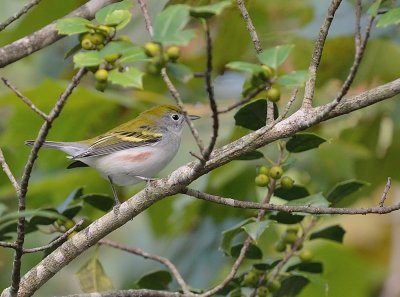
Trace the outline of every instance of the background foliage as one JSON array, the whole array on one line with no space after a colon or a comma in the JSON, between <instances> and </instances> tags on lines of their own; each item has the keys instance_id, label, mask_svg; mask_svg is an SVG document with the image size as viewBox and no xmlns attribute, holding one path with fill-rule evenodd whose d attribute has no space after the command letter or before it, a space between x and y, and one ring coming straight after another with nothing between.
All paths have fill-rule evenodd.
<instances>
[{"instance_id":1,"label":"background foliage","mask_svg":"<svg viewBox=\"0 0 400 297\"><path fill-rule=\"evenodd\" d=\"M311 131L328 140L317 149L294 155L297 160L289 172L297 184L305 186L315 193L327 193L336 183L350 179L362 180L369 184L345 201L346 205L376 205L388 175L395 181L399 180L398 162L400 119L396 116L400 111L398 100L390 100L315 127ZM171 197L161 201L110 236L116 240L170 258L193 287L205 287L215 283L224 276L232 260L218 250L223 230L230 228L254 212L230 208L184 197ZM375 296L387 274L390 261L390 241L393 216L325 217L322 224L341 223L346 231L343 246L334 242L310 241L306 245L324 265L323 277L329 285L329 296ZM54 140L78 140L91 137L131 118L147 107L172 101L160 77L146 74L143 79L144 90L135 90L112 86L104 94L93 89L93 78L87 78L72 95L47 139ZM284 73L307 69L314 39L326 10L325 1L276 1L250 0L247 5L265 49L282 44L294 44L294 48L280 70ZM71 77L73 65L70 57L66 61L61 58L77 41L75 37L66 38L43 50L6 68L6 76L46 113L65 86L65 80ZM224 70L226 63L234 61L257 62L252 44L238 10L234 7L230 7L211 22L214 45L215 88L219 106L227 106L239 98L246 73ZM111 194L108 184L91 169L66 170L67 162L64 155L58 152L42 150L36 165L29 191L28 208L57 208L74 189L83 187L84 193ZM162 268L157 264L104 247L91 249L58 274L36 294L43 296L78 292L79 282L74 275L82 265L97 256L115 288L131 288L142 275ZM352 1L346 1L340 9L332 27L324 53L317 82L316 103L321 104L334 95L347 73L353 58L353 16ZM18 177L21 172L29 150L23 144L24 140L35 138L41 120L2 85L0 96L0 142L10 166ZM398 26L375 28L353 88L356 93L397 78L400 58ZM256 167L266 161L234 161L218 169L196 182L196 187L223 196L261 201L265 190L255 188ZM28 15L2 33L1 46L21 37L62 16L80 5L84 1L44 1ZM211 129L206 94L202 80L192 79L186 83L176 82L188 109L204 117L195 123L203 139L208 139ZM190 43L181 47L182 55L179 61L194 71L203 71L205 63L204 37L198 34ZM132 22L123 31L136 43L140 45L149 40L138 7L134 6ZM248 130L234 125L233 112L222 116L220 145L245 134ZM179 155L160 176L192 159L188 152L196 149L190 134L186 133ZM16 204L12 188L4 175L0 175L0 202L12 210ZM276 225L266 231L259 240L265 254L274 255L273 244L282 228ZM6 276L11 269L12 250L0 249L0 271ZM23 1L7 1L0 13L2 20L21 6ZM322 296L324 288L313 282L299 296ZM36 246L55 235L27 236L27 246ZM152 19L158 14L167 1L148 1ZM83 214L92 219L100 216L102 212L85 202ZM42 254L24 256L24 265L27 270L41 258ZM273 160L278 154L274 144L260 150ZM128 198L143 185L120 189L123 197ZM283 87L281 106L289 99L291 89ZM9 286L9 277L1 277L0 287ZM197 29L199 24L191 21L189 29Z\"/></svg>"}]
</instances>

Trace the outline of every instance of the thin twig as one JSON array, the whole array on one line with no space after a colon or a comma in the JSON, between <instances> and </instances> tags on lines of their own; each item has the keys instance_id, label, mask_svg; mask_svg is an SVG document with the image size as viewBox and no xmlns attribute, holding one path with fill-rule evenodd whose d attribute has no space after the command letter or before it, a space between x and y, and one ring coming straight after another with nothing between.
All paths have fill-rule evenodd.
<instances>
[{"instance_id":1,"label":"thin twig","mask_svg":"<svg viewBox=\"0 0 400 297\"><path fill-rule=\"evenodd\" d=\"M0 164L3 170L7 176L14 188L17 194L18 195L19 195L20 189L20 187L15 177L12 173L6 161L2 151L0 147Z\"/></svg>"},{"instance_id":2,"label":"thin twig","mask_svg":"<svg viewBox=\"0 0 400 297\"><path fill-rule=\"evenodd\" d=\"M292 95L288 102L287 103L285 107L283 112L282 113L277 119L279 121L284 119L287 115L291 107L295 101L299 90L299 88L295 88L292 93Z\"/></svg>"},{"instance_id":3,"label":"thin twig","mask_svg":"<svg viewBox=\"0 0 400 297\"><path fill-rule=\"evenodd\" d=\"M150 36L153 37L154 33L153 27L151 22L151 18L150 18L146 4L144 1L145 0L137 0L138 3L140 7L142 14L144 18L146 28Z\"/></svg>"},{"instance_id":4,"label":"thin twig","mask_svg":"<svg viewBox=\"0 0 400 297\"><path fill-rule=\"evenodd\" d=\"M298 212L302 212L310 214L338 214L355 215L378 214L386 214L400 209L400 203L391 206L381 207L382 206L366 208L335 208L323 207L301 206L292 206L272 204L265 204L254 202L238 200L231 198L214 195L189 188L187 188L181 192L189 196L219 204L225 205L236 208L253 209L264 209L268 211L278 211L290 213Z\"/></svg>"},{"instance_id":5,"label":"thin twig","mask_svg":"<svg viewBox=\"0 0 400 297\"><path fill-rule=\"evenodd\" d=\"M126 290L120 290L103 292L89 293L82 293L60 296L58 297L190 297L194 294L188 295L183 293L177 292L173 292L162 290L140 289L130 289Z\"/></svg>"},{"instance_id":6,"label":"thin twig","mask_svg":"<svg viewBox=\"0 0 400 297\"><path fill-rule=\"evenodd\" d=\"M257 87L247 94L247 96L238 102L232 105L218 111L219 114L226 113L236 108L245 104L251 100L261 92L265 90L269 87L269 83L268 83L257 86Z\"/></svg>"},{"instance_id":7,"label":"thin twig","mask_svg":"<svg viewBox=\"0 0 400 297\"><path fill-rule=\"evenodd\" d=\"M256 51L259 55L263 50L255 28L247 10L245 6L245 4L243 0L237 0L237 4L238 6L242 16L246 24L247 28L249 32Z\"/></svg>"},{"instance_id":8,"label":"thin twig","mask_svg":"<svg viewBox=\"0 0 400 297\"><path fill-rule=\"evenodd\" d=\"M387 178L387 182L386 184L379 203L378 205L381 207L384 207L384 203L386 199L391 186L391 177L389 177Z\"/></svg>"},{"instance_id":9,"label":"thin twig","mask_svg":"<svg viewBox=\"0 0 400 297\"><path fill-rule=\"evenodd\" d=\"M342 0L333 0L328 8L328 12L323 24L320 29L319 35L315 43L314 48L309 67L309 72L310 76L305 86L305 90L304 97L302 105L303 108L311 108L313 99L317 72L320 62L322 56L322 52L324 48L325 41L327 37L330 26L334 18L334 15L340 4Z\"/></svg>"},{"instance_id":10,"label":"thin twig","mask_svg":"<svg viewBox=\"0 0 400 297\"><path fill-rule=\"evenodd\" d=\"M178 283L181 287L182 291L186 294L191 294L189 287L179 272L176 266L167 258L157 255L151 254L141 249L129 247L125 245L117 243L107 239L101 239L98 244L102 244L118 249L134 254L138 255L146 259L151 259L161 263L167 267L171 272L174 276Z\"/></svg>"},{"instance_id":11,"label":"thin twig","mask_svg":"<svg viewBox=\"0 0 400 297\"><path fill-rule=\"evenodd\" d=\"M8 26L16 20L20 18L21 16L25 14L32 8L40 2L42 0L32 0L32 1L28 3L19 11L14 15L8 18L7 20L0 24L0 32L2 31Z\"/></svg>"},{"instance_id":12,"label":"thin twig","mask_svg":"<svg viewBox=\"0 0 400 297\"><path fill-rule=\"evenodd\" d=\"M44 122L40 130L32 148L24 169L20 185L20 189L18 199L18 212L24 211L26 207L26 196L31 173L39 151L44 142L53 122L59 115L68 98L79 83L81 79L86 73L86 69L82 68L75 75L70 83L65 90L59 97L48 116L48 120ZM21 276L20 272L21 268L21 260L23 253L23 247L25 236L24 230L25 228L25 216L20 216L17 222L17 234L16 243L17 247L15 251L13 263L11 292L14 294L18 293Z\"/></svg>"},{"instance_id":13,"label":"thin twig","mask_svg":"<svg viewBox=\"0 0 400 297\"><path fill-rule=\"evenodd\" d=\"M25 103L36 113L42 117L43 119L47 121L48 120L48 116L38 108L37 108L31 100L25 96L14 86L5 78L3 77L1 78L4 84L9 88Z\"/></svg>"},{"instance_id":14,"label":"thin twig","mask_svg":"<svg viewBox=\"0 0 400 297\"><path fill-rule=\"evenodd\" d=\"M54 240L52 241L48 244L40 247L23 249L23 253L34 253L39 252L44 250L49 249L57 245L63 241L71 234L81 226L83 225L84 221L84 219L82 219L76 223L73 227L69 229L64 233Z\"/></svg>"},{"instance_id":15,"label":"thin twig","mask_svg":"<svg viewBox=\"0 0 400 297\"><path fill-rule=\"evenodd\" d=\"M212 41L210 33L209 26L206 19L204 23L206 39L207 59L207 67L205 72L205 76L206 88L208 95L210 107L212 112L213 126L213 130L209 145L208 146L203 153L203 159L208 160L215 146L218 135L219 123L218 110L215 98L214 89L211 78L212 70L213 69L212 62Z\"/></svg>"},{"instance_id":16,"label":"thin twig","mask_svg":"<svg viewBox=\"0 0 400 297\"><path fill-rule=\"evenodd\" d=\"M0 241L0 246L2 247L15 249L17 246L15 243L11 243L2 241Z\"/></svg>"}]
</instances>

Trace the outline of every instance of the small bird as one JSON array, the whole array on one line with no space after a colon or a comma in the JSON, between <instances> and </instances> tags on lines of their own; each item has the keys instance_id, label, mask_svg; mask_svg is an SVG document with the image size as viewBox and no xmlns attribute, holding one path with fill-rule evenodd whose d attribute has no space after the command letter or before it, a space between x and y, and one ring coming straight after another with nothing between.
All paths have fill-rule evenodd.
<instances>
[{"instance_id":1,"label":"small bird","mask_svg":"<svg viewBox=\"0 0 400 297\"><path fill-rule=\"evenodd\" d=\"M116 206L120 204L114 185L126 186L135 184L151 178L168 164L175 156L179 148L185 119L181 111L177 106L169 105L160 105L142 112L135 118L99 136L86 140L74 142L65 142L45 141L43 147L58 149L68 154L68 158L75 161L66 168L85 167L92 167L99 171L103 177L109 180L114 196ZM32 147L35 141L29 140L24 143ZM193 115L188 115L192 121L200 117Z\"/></svg>"}]
</instances>

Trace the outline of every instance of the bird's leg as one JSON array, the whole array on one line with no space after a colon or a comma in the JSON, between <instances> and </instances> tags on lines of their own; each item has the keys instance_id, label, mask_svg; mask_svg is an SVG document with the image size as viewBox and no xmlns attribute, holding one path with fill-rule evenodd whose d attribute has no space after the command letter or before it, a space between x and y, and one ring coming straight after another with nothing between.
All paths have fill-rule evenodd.
<instances>
[{"instance_id":1,"label":"bird's leg","mask_svg":"<svg viewBox=\"0 0 400 297\"><path fill-rule=\"evenodd\" d=\"M156 180L156 178L151 178L140 176L135 175L134 177L141 180L146 182L146 186L147 185L151 184L151 182Z\"/></svg>"},{"instance_id":2,"label":"bird's leg","mask_svg":"<svg viewBox=\"0 0 400 297\"><path fill-rule=\"evenodd\" d=\"M110 183L114 197L115 203L115 207L119 207L120 203L120 201L118 197L118 195L112 180L110 176L108 176L108 179Z\"/></svg>"}]
</instances>

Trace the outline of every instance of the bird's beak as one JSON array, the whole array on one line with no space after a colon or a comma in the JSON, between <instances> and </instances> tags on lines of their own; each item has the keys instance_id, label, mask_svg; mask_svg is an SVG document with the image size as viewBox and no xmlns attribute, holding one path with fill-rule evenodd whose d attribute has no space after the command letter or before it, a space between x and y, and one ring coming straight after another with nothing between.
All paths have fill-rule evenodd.
<instances>
[{"instance_id":1,"label":"bird's beak","mask_svg":"<svg viewBox=\"0 0 400 297\"><path fill-rule=\"evenodd\" d=\"M194 115L188 115L188 118L191 120L196 120L200 118L200 116Z\"/></svg>"}]
</instances>

